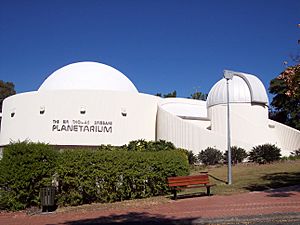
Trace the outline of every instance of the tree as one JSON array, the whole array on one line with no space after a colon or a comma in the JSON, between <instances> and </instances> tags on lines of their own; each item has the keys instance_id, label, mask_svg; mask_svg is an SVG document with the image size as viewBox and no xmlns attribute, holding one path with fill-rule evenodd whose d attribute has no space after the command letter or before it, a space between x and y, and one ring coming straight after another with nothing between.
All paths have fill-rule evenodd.
<instances>
[{"instance_id":1,"label":"tree","mask_svg":"<svg viewBox=\"0 0 300 225\"><path fill-rule=\"evenodd\" d=\"M166 94L158 93L155 95L157 96L165 98L172 97L177 97L177 93L175 89L174 91Z\"/></svg>"},{"instance_id":2,"label":"tree","mask_svg":"<svg viewBox=\"0 0 300 225\"><path fill-rule=\"evenodd\" d=\"M163 95L164 98L173 97L177 97L177 93L175 89L173 92Z\"/></svg>"},{"instance_id":3,"label":"tree","mask_svg":"<svg viewBox=\"0 0 300 225\"><path fill-rule=\"evenodd\" d=\"M15 88L15 85L11 82L5 82L1 80L0 81L0 112L2 112L2 108L3 100L8 97L12 95L16 94L16 92L14 88Z\"/></svg>"},{"instance_id":4,"label":"tree","mask_svg":"<svg viewBox=\"0 0 300 225\"><path fill-rule=\"evenodd\" d=\"M277 77L271 80L269 90L271 94L275 95L270 105L274 107L274 111L271 112L271 116L270 118L300 130L300 64L296 64L298 65L288 67Z\"/></svg>"},{"instance_id":5,"label":"tree","mask_svg":"<svg viewBox=\"0 0 300 225\"><path fill-rule=\"evenodd\" d=\"M208 95L198 91L194 92L196 93L191 94L191 98L193 99L202 100L206 101Z\"/></svg>"}]
</instances>

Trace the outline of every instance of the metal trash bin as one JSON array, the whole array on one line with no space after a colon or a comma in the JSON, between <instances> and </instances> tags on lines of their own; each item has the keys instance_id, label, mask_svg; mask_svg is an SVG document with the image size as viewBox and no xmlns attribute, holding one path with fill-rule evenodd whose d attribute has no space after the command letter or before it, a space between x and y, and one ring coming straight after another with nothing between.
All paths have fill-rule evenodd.
<instances>
[{"instance_id":1,"label":"metal trash bin","mask_svg":"<svg viewBox=\"0 0 300 225\"><path fill-rule=\"evenodd\" d=\"M49 209L51 212L53 208L54 210L55 202L55 187L44 187L46 188L41 188L40 192L41 204L43 213L44 211L49 212Z\"/></svg>"}]
</instances>

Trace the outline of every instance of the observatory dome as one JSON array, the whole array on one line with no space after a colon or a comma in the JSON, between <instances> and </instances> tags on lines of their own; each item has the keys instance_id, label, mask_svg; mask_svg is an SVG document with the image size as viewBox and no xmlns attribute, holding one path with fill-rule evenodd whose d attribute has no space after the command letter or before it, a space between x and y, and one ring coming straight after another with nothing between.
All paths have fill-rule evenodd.
<instances>
[{"instance_id":1,"label":"observatory dome","mask_svg":"<svg viewBox=\"0 0 300 225\"><path fill-rule=\"evenodd\" d=\"M242 73L236 73L230 81L229 79L229 103L257 103L261 104L268 105L268 97L265 88L263 84L256 76L248 74ZM222 79L213 86L208 95L207 102L207 107L209 107L220 104L227 104L227 92L226 79Z\"/></svg>"},{"instance_id":2,"label":"observatory dome","mask_svg":"<svg viewBox=\"0 0 300 225\"><path fill-rule=\"evenodd\" d=\"M104 90L123 91L127 92L138 93L138 91L134 85L124 74L110 66L101 63L93 62L79 62L70 64L59 69L52 73L43 83L38 90L39 91L64 90Z\"/></svg>"}]
</instances>

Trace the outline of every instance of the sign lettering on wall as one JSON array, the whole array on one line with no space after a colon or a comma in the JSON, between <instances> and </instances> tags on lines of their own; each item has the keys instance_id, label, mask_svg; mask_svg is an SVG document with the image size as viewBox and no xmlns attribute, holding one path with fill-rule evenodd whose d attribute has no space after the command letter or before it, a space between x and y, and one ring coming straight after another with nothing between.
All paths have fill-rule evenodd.
<instances>
[{"instance_id":1,"label":"sign lettering on wall","mask_svg":"<svg viewBox=\"0 0 300 225\"><path fill-rule=\"evenodd\" d=\"M112 133L112 129L113 125L112 121L98 120L53 120L52 123L52 131L55 132L76 132L95 133Z\"/></svg>"}]
</instances>

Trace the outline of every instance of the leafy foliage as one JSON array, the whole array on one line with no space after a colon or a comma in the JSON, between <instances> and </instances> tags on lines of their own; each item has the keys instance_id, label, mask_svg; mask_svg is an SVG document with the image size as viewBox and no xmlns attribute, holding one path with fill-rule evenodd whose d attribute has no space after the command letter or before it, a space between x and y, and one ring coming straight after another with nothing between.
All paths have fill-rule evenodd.
<instances>
[{"instance_id":1,"label":"leafy foliage","mask_svg":"<svg viewBox=\"0 0 300 225\"><path fill-rule=\"evenodd\" d=\"M286 124L300 130L300 64L293 66L289 67L284 71L277 77L271 80L269 89L270 93L275 95L272 100L271 105L276 109L271 112L270 117L275 120Z\"/></svg>"},{"instance_id":2,"label":"leafy foliage","mask_svg":"<svg viewBox=\"0 0 300 225\"><path fill-rule=\"evenodd\" d=\"M213 148L209 147L204 150L203 150L198 154L198 158L203 164L208 165L214 165L220 163L220 162L222 158L222 154L220 150Z\"/></svg>"},{"instance_id":3,"label":"leafy foliage","mask_svg":"<svg viewBox=\"0 0 300 225\"><path fill-rule=\"evenodd\" d=\"M174 91L167 94L163 95L164 98L173 97L177 97L177 93L175 89Z\"/></svg>"},{"instance_id":4,"label":"leafy foliage","mask_svg":"<svg viewBox=\"0 0 300 225\"><path fill-rule=\"evenodd\" d=\"M233 165L243 162L243 160L247 158L248 156L247 151L246 153L245 149L244 149L236 146L232 146L231 149L231 154L232 164L235 164ZM227 163L228 161L228 151L226 151L223 156L224 161Z\"/></svg>"},{"instance_id":5,"label":"leafy foliage","mask_svg":"<svg viewBox=\"0 0 300 225\"><path fill-rule=\"evenodd\" d=\"M205 94L201 92L197 91L195 93L191 94L191 97L192 99L203 100L205 101L207 98L208 94Z\"/></svg>"},{"instance_id":6,"label":"leafy foliage","mask_svg":"<svg viewBox=\"0 0 300 225\"><path fill-rule=\"evenodd\" d=\"M128 199L141 198L159 195L165 193L169 190L166 181L166 177L185 175L189 174L189 167L186 154L181 150L175 148L173 144L164 141L154 142L147 142L140 140L131 143L129 148L127 145L121 147L107 146L103 145L96 149L66 149L59 151L53 149L49 146L44 144L36 144L28 142L15 143L5 147L4 151L3 158L0 162L0 203L1 209L19 210L34 205L39 205L39 192L41 187L50 186L53 182L57 189L57 201L59 205L78 205L86 203L99 202L110 202Z\"/></svg>"},{"instance_id":7,"label":"leafy foliage","mask_svg":"<svg viewBox=\"0 0 300 225\"><path fill-rule=\"evenodd\" d=\"M13 83L11 82L5 82L1 80L0 81L0 112L2 112L2 108L3 100L8 97L12 95L16 94L14 87L15 89L15 87Z\"/></svg>"},{"instance_id":8,"label":"leafy foliage","mask_svg":"<svg viewBox=\"0 0 300 225\"><path fill-rule=\"evenodd\" d=\"M166 177L171 176L188 175L188 164L185 155L181 152L177 150L171 151L160 151L156 152L138 151L121 151L117 150L107 151L80 149L82 150L70 150L64 151L61 155L59 164L57 171L58 180L59 184L58 197L60 205L76 205L94 202L112 202L127 199L141 198L159 195L167 192L168 188L166 184Z\"/></svg>"},{"instance_id":9,"label":"leafy foliage","mask_svg":"<svg viewBox=\"0 0 300 225\"><path fill-rule=\"evenodd\" d=\"M260 145L256 146L250 151L249 155L249 159L251 162L255 162L261 164L269 163L271 162L280 160L281 154L281 149L271 144L263 144L265 145Z\"/></svg>"},{"instance_id":10,"label":"leafy foliage","mask_svg":"<svg viewBox=\"0 0 300 225\"><path fill-rule=\"evenodd\" d=\"M3 157L0 163L0 203L1 201L0 209L7 208L14 210L25 209L28 206L39 205L39 192L41 187L50 185L54 171L58 152L51 147L47 145L39 143L23 142L18 142L10 145L4 148Z\"/></svg>"},{"instance_id":11,"label":"leafy foliage","mask_svg":"<svg viewBox=\"0 0 300 225\"><path fill-rule=\"evenodd\" d=\"M170 150L174 150L176 149L173 143L164 140L154 141L150 141L148 142L142 139L141 140L137 140L129 142L129 143L126 147L126 145L123 147L130 151L157 151Z\"/></svg>"},{"instance_id":12,"label":"leafy foliage","mask_svg":"<svg viewBox=\"0 0 300 225\"><path fill-rule=\"evenodd\" d=\"M177 93L175 89L174 91L166 94L158 93L155 95L157 96L165 98L173 97L177 97Z\"/></svg>"}]
</instances>

